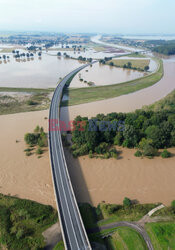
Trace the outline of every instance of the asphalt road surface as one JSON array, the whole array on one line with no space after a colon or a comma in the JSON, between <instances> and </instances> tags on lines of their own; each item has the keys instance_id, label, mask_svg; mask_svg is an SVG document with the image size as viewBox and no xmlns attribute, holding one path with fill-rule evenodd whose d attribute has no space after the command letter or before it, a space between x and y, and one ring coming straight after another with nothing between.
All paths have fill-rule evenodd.
<instances>
[{"instance_id":1,"label":"asphalt road surface","mask_svg":"<svg viewBox=\"0 0 175 250\"><path fill-rule=\"evenodd\" d=\"M84 227L76 200L70 179L64 154L61 137L61 132L53 127L49 126L49 142L50 156L52 172L55 194L58 209L59 219L61 226L65 248L73 250L84 249L91 249L91 247ZM49 117L49 122L52 119L57 119L59 124L59 110L60 102L62 97L62 93L64 86L69 78L82 69L90 64L86 64L68 74L59 84L56 89L53 96L51 103Z\"/></svg>"},{"instance_id":2,"label":"asphalt road surface","mask_svg":"<svg viewBox=\"0 0 175 250\"><path fill-rule=\"evenodd\" d=\"M144 228L137 224L137 223L125 221L120 221L122 222L116 222L108 224L103 226L99 226L98 228L90 229L88 231L89 233L93 233L101 231L106 229L110 229L114 228L114 230L113 232L108 232L110 233L103 236L106 237L110 235L114 232L115 232L116 228L115 230L116 227L120 227L124 226L125 227L129 227L135 229L143 238L146 244L148 249L150 250L154 250L150 239L147 233Z\"/></svg>"}]
</instances>

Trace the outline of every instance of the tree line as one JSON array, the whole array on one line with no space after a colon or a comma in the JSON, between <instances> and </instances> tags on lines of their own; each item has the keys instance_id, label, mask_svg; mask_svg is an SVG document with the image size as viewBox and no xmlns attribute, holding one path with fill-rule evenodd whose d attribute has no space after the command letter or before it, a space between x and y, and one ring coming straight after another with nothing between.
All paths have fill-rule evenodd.
<instances>
[{"instance_id":1,"label":"tree line","mask_svg":"<svg viewBox=\"0 0 175 250\"><path fill-rule=\"evenodd\" d=\"M164 110L156 112L152 111L137 110L132 113L111 113L106 115L102 114L99 114L89 120L85 117L78 116L75 120L76 124L74 131L72 131L72 140L73 144L71 147L72 152L75 157L82 155L89 154L89 157L100 155L104 155L104 158L115 157L117 152L114 149L114 145L122 146L129 148L137 148L138 150L135 155L138 156L143 156L152 157L157 155L158 149L165 149L163 152L164 157L170 157L169 153L166 148L175 146L175 115L173 111L164 111ZM109 127L108 123L101 123L101 121L115 122L119 123L123 123L121 130L116 126ZM78 125L77 121L85 121L83 129L80 130L80 125ZM93 121L96 126L94 130L89 128ZM104 126L103 130L100 126Z\"/></svg>"}]
</instances>

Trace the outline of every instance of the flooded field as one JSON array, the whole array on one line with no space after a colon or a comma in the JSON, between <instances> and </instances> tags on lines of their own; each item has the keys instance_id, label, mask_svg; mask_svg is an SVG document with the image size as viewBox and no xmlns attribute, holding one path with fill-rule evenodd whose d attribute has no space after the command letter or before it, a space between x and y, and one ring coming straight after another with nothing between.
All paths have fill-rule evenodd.
<instances>
[{"instance_id":1,"label":"flooded field","mask_svg":"<svg viewBox=\"0 0 175 250\"><path fill-rule=\"evenodd\" d=\"M88 58L102 58L106 57L115 56L117 53L110 53L109 48L102 52L96 52L93 48L89 48L84 51L61 51L61 57L56 56L59 51L53 50L54 51L43 52L40 58L37 53L32 57L29 58L23 57L19 59L15 59L12 53L0 53L0 76L1 74L0 83L0 87L15 87L38 88L55 88L57 83L66 75L73 70L78 67L83 63L80 61L64 57L64 53L72 57L77 58L80 56ZM108 66L109 65L101 65L97 63L92 66L93 67L88 67L88 71L84 69L80 74L84 81L80 81L78 74L71 83L71 87L88 87L88 82L92 82L92 86L107 85L112 84L119 83L131 80L144 76L144 73L136 71ZM18 49L20 53L24 53L27 51L23 49ZM3 55L6 55L6 59L4 61Z\"/></svg>"},{"instance_id":2,"label":"flooded field","mask_svg":"<svg viewBox=\"0 0 175 250\"><path fill-rule=\"evenodd\" d=\"M59 79L63 77L71 71L80 66L81 64L79 61L70 59L60 58L53 56L48 55L43 53L42 57L39 58L36 54L34 57L29 59L21 59L21 60L13 58L13 56L9 54L10 58L8 61L0 60L0 87L15 87L38 88L54 88L59 80Z\"/></svg>"},{"instance_id":3,"label":"flooded field","mask_svg":"<svg viewBox=\"0 0 175 250\"><path fill-rule=\"evenodd\" d=\"M98 63L95 63L92 67L88 67L84 69L78 74L75 76L70 85L70 87L89 87L89 83L93 86L107 85L119 83L139 78L145 75L145 73L128 69L113 67L107 65L103 65Z\"/></svg>"},{"instance_id":4,"label":"flooded field","mask_svg":"<svg viewBox=\"0 0 175 250\"><path fill-rule=\"evenodd\" d=\"M109 48L106 47L106 50L97 52L95 49L91 48L89 48L84 51L72 51L64 50L60 51L62 55L63 54L66 53L66 54L70 56L70 57L77 58L80 56L88 58L97 59L103 59L105 57L111 57L123 55L127 54L126 52L119 50L117 50ZM51 50L53 51L49 51L48 53L53 55L57 55L58 51L59 50Z\"/></svg>"},{"instance_id":5,"label":"flooded field","mask_svg":"<svg viewBox=\"0 0 175 250\"><path fill-rule=\"evenodd\" d=\"M151 104L159 100L164 97L168 94L175 89L175 56L173 61L172 57L171 60L164 60L164 75L162 79L158 82L152 86L129 94L109 99L88 103L86 103L79 105L64 107L61 110L61 118L66 121L74 119L78 115L91 117L96 115L99 113L103 113L105 114L113 112L130 112L141 108L145 105Z\"/></svg>"}]
</instances>

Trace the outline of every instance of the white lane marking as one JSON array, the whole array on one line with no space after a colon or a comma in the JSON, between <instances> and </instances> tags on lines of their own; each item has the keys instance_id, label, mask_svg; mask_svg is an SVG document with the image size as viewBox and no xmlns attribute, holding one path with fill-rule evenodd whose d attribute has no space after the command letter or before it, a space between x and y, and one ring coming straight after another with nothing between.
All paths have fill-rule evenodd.
<instances>
[{"instance_id":1,"label":"white lane marking","mask_svg":"<svg viewBox=\"0 0 175 250\"><path fill-rule=\"evenodd\" d=\"M77 247L79 247L75 232L73 225L72 219L70 213L68 204L67 199L67 198L64 188L62 177L61 172L59 166L60 168L60 164L59 163L60 163L57 150L56 149L55 133L54 132L53 137L55 148L56 155L57 161L58 165L59 164L58 169L60 175L62 190L63 188L63 193L64 195L67 208L68 213L70 220L72 228L73 233L75 237L75 242L76 240ZM59 149L60 149L60 145L59 145ZM58 145L59 143L59 142L58 140ZM54 104L55 106L55 103ZM58 183L58 180L57 181Z\"/></svg>"},{"instance_id":2,"label":"white lane marking","mask_svg":"<svg viewBox=\"0 0 175 250\"><path fill-rule=\"evenodd\" d=\"M79 225L82 227L84 225L80 225L80 221L81 223L82 221L77 219L77 213L75 213L75 201L73 202L72 198L72 193L70 193L70 189L68 187L68 191L70 195L72 204L73 204L74 209L73 211L75 215L75 217ZM55 98L59 97L59 100L61 96L62 95L58 96L59 92L55 91L54 94L52 101L54 98ZM71 73L64 78L64 82L68 79L74 74ZM56 90L61 87L63 90L63 88L65 84L65 82L63 85L63 87L61 84L57 86ZM67 175L64 175L67 177L65 178L67 186L68 185L68 183L70 188L70 183L68 182ZM78 73L76 72L83 68L84 68L84 66L80 66L82 67L79 67L79 69L74 71L74 73ZM63 162L65 161L65 157L63 160L63 156L64 155L60 154ZM54 107L57 102L57 99L54 103L52 102L52 105L54 105ZM64 174L66 174L65 169L66 168L63 168ZM67 202L67 198L65 195L66 199L66 205L68 206ZM56 150L56 155L58 160L58 155ZM84 245L87 246L88 240L85 245L85 242ZM58 130L57 132L60 138L60 133L58 133ZM55 138L53 135L54 141L55 143ZM63 151L62 147L61 146L61 151ZM82 235L81 229L80 231L81 235ZM82 237L83 239L84 242L84 237ZM63 182L62 182L62 186L63 186ZM65 191L63 188L64 192L65 194ZM85 235L86 237L86 233L85 231ZM57 106L59 105L57 105L56 108L58 108ZM62 180L62 179L61 177L61 182ZM59 104L60 100L58 103ZM60 170L59 171L60 173ZM58 180L57 181L58 183ZM70 217L71 219L71 216Z\"/></svg>"},{"instance_id":3,"label":"white lane marking","mask_svg":"<svg viewBox=\"0 0 175 250\"><path fill-rule=\"evenodd\" d=\"M74 211L77 211L77 207L75 205L75 200L73 198L72 194L70 190L71 187L70 186L72 184L70 184L68 179L67 176L65 168L63 168L64 173L67 184L68 188L69 187L68 190L69 194L70 194L72 206L75 209L73 210L74 212L77 223L77 226L78 224L81 228L82 229L82 225L80 220L79 219L77 215L77 212ZM87 245L87 241L85 241L84 236L86 235L83 235L82 230L81 230L79 229L83 243L86 247ZM65 160L65 159L61 153L61 155L62 159L65 164L63 165L66 165L65 167L67 167L67 166ZM61 137L60 133L58 133L60 138L61 141ZM62 147L61 146L61 150L63 153L64 154Z\"/></svg>"},{"instance_id":4,"label":"white lane marking","mask_svg":"<svg viewBox=\"0 0 175 250\"><path fill-rule=\"evenodd\" d=\"M59 183L57 177L56 171L54 170L55 174L56 182L57 180L57 185L56 185L60 198L60 203L58 203L61 207L62 208L62 212L64 219L65 225L68 232L68 227L66 219L64 213L64 209L62 205L61 196L58 183ZM55 159L54 152L53 154L53 150L54 146L53 148L54 144L53 146L54 140L55 139L51 140L52 152L51 150L52 154L52 155L54 162L56 162ZM68 236L71 248L72 248L71 241L69 234L67 234ZM52 134L53 139L54 137L54 135ZM54 164L53 163L53 167L54 169Z\"/></svg>"}]
</instances>

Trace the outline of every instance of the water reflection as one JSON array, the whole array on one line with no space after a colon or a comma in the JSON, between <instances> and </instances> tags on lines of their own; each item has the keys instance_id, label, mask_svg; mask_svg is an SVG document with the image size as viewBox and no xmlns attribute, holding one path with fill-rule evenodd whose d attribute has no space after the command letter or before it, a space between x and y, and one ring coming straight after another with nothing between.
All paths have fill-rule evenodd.
<instances>
[{"instance_id":1,"label":"water reflection","mask_svg":"<svg viewBox=\"0 0 175 250\"><path fill-rule=\"evenodd\" d=\"M41 57L38 57L36 54L34 57L18 58L11 57L11 60L9 61L1 59L0 62L0 87L23 87L42 88L55 87L60 77L62 78L71 71L76 68L82 64L77 60L65 59L62 57L58 58L55 56L50 56L43 53Z\"/></svg>"},{"instance_id":2,"label":"water reflection","mask_svg":"<svg viewBox=\"0 0 175 250\"><path fill-rule=\"evenodd\" d=\"M89 87L89 82L93 82L96 86L114 84L132 80L141 77L145 75L145 73L132 70L114 67L97 63L90 67L86 68L81 71L81 74L76 75L71 83L70 87Z\"/></svg>"}]
</instances>

